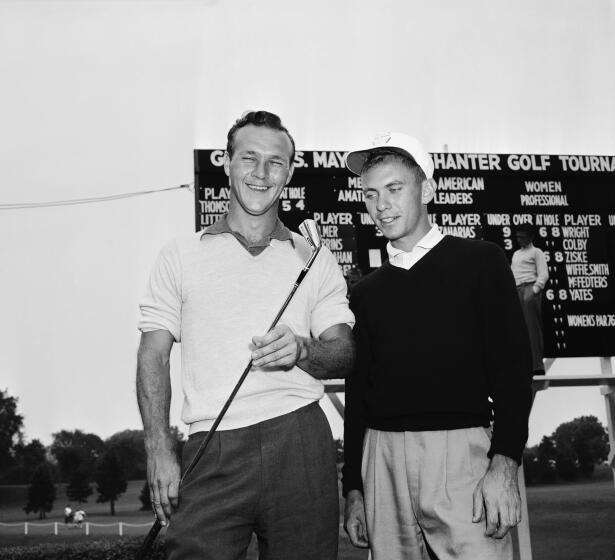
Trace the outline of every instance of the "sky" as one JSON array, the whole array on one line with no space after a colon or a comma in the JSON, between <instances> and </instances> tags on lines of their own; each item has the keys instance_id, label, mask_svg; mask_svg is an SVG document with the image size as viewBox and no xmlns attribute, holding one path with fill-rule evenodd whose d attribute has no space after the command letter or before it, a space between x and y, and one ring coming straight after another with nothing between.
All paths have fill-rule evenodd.
<instances>
[{"instance_id":1,"label":"sky","mask_svg":"<svg viewBox=\"0 0 615 560\"><path fill-rule=\"evenodd\" d=\"M603 0L587 3L570 0L502 2L407 1L381 0L376 14L370 1L346 0L291 3L280 0L154 0L0 1L0 205L106 196L179 186L193 181L193 149L223 147L229 126L245 109L262 107L281 114L301 150L346 149L377 130L405 130L421 138L427 149L473 152L615 154L615 74L610 70L615 53L615 2ZM19 399L19 412L25 416L25 436L50 444L53 432L78 428L105 438L120 430L141 428L135 395L138 301L158 249L173 236L194 231L194 193L180 189L115 201L57 207L0 211L0 387ZM530 421L530 445L577 415L594 414L606 425L604 398L597 387L547 390L538 394ZM550 373L567 375L600 373L598 358L557 360ZM179 351L172 355L173 388L172 423L180 426ZM341 437L341 421L328 402L323 402L336 436Z\"/></svg>"}]
</instances>

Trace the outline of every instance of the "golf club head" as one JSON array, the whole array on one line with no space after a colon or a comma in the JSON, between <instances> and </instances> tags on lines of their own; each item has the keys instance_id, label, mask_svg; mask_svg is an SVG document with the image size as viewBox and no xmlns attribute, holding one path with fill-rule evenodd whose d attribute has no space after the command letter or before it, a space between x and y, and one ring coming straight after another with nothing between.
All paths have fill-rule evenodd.
<instances>
[{"instance_id":1,"label":"golf club head","mask_svg":"<svg viewBox=\"0 0 615 560\"><path fill-rule=\"evenodd\" d=\"M318 228L314 220L310 219L305 219L299 226L299 230L301 234L306 240L312 249L315 250L321 246L322 242Z\"/></svg>"}]
</instances>

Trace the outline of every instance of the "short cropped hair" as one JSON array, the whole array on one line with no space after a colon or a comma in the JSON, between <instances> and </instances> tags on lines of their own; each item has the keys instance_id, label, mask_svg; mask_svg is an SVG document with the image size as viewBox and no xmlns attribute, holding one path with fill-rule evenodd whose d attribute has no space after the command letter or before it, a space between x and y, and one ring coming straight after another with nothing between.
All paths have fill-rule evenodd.
<instances>
[{"instance_id":1,"label":"short cropped hair","mask_svg":"<svg viewBox=\"0 0 615 560\"><path fill-rule=\"evenodd\" d=\"M283 125L279 116L266 111L250 111L245 113L236 121L227 134L227 146L226 150L230 159L232 158L234 147L234 138L237 131L242 128L248 125L252 125L261 127L265 127L283 132L288 136L292 146L292 152L290 155L290 164L293 164L295 153L295 144L294 140L288 131Z\"/></svg>"},{"instance_id":2,"label":"short cropped hair","mask_svg":"<svg viewBox=\"0 0 615 560\"><path fill-rule=\"evenodd\" d=\"M389 148L378 148L370 151L365 161L361 170L361 174L365 173L370 169L382 163L385 163L391 161L396 161L401 163L414 173L415 177L420 184L426 179L426 175L420 166L416 162L414 158L408 154Z\"/></svg>"},{"instance_id":3,"label":"short cropped hair","mask_svg":"<svg viewBox=\"0 0 615 560\"><path fill-rule=\"evenodd\" d=\"M528 224L519 224L521 225L517 226L515 232L518 233L524 233L528 235L531 239L533 239L535 235L535 229L532 225Z\"/></svg>"}]
</instances>

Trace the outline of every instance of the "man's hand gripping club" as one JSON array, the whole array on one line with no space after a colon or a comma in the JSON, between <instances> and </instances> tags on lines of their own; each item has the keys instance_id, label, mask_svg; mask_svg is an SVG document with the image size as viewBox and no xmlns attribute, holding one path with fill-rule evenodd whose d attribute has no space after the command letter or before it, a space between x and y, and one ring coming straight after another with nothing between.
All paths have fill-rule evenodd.
<instances>
[{"instance_id":1,"label":"man's hand gripping club","mask_svg":"<svg viewBox=\"0 0 615 560\"><path fill-rule=\"evenodd\" d=\"M295 334L289 326L283 324L279 324L265 335L253 337L252 342L256 348L252 353L253 365L257 367L271 367L289 369L308 357L308 340Z\"/></svg>"}]
</instances>

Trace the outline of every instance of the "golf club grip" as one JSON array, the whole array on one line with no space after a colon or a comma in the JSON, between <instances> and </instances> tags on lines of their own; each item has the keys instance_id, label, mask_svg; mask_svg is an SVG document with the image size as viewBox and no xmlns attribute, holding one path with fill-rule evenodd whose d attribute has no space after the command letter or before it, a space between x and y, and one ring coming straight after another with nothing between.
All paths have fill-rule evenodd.
<instances>
[{"instance_id":1,"label":"golf club grip","mask_svg":"<svg viewBox=\"0 0 615 560\"><path fill-rule=\"evenodd\" d=\"M253 361L252 358L247 365L228 398L192 459L181 478L179 484L180 488L184 479L193 469L204 452L212 438L217 428L227 411L234 398L245 380L252 367ZM267 332L271 331L276 326L306 274L310 270L311 266L320 250L319 245L299 274L289 294L271 324ZM162 527L160 521L156 519L137 554L134 560L144 560L151 549L156 538Z\"/></svg>"},{"instance_id":2,"label":"golf club grip","mask_svg":"<svg viewBox=\"0 0 615 560\"><path fill-rule=\"evenodd\" d=\"M160 522L157 518L153 525L145 538L143 543L134 558L134 560L145 560L145 559L152 548L154 542L160 531L162 527Z\"/></svg>"}]
</instances>

